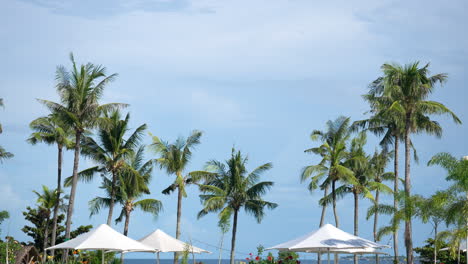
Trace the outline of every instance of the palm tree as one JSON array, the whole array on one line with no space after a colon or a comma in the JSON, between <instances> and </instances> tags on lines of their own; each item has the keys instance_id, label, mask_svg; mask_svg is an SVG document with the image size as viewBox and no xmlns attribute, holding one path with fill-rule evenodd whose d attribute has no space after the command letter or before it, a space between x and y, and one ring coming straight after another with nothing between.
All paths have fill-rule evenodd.
<instances>
[{"instance_id":1,"label":"palm tree","mask_svg":"<svg viewBox=\"0 0 468 264\"><path fill-rule=\"evenodd\" d=\"M90 63L78 67L74 59L73 54L70 54L70 59L72 63L72 70L68 71L62 66L57 66L56 77L57 83L56 87L62 103L58 103L46 100L38 100L48 107L52 112L57 113L61 120L72 128L75 134L74 159L70 197L67 212L65 239L69 239L77 185L78 177L79 158L81 150L81 142L82 136L86 129L90 129L96 127L98 123L100 115L104 112L127 106L123 104L112 103L100 105L99 101L102 97L105 86L115 78L117 74L106 75L106 69L104 67Z\"/></svg>"},{"instance_id":2,"label":"palm tree","mask_svg":"<svg viewBox=\"0 0 468 264\"><path fill-rule=\"evenodd\" d=\"M376 242L380 241L377 238L379 213L377 211L373 211L372 207L378 207L380 203L380 195L381 191L393 193L382 181L393 181L395 177L393 172L385 172L387 165L391 158L392 154L385 149L379 152L376 150L370 160L370 166L371 180L368 184L371 189L375 190L374 203L369 209L366 219L369 219L372 215L374 216L373 231L374 241ZM376 255L376 264L379 264L379 255Z\"/></svg>"},{"instance_id":3,"label":"palm tree","mask_svg":"<svg viewBox=\"0 0 468 264\"><path fill-rule=\"evenodd\" d=\"M200 143L200 139L203 132L195 130L191 134L187 139L179 137L174 143L170 144L167 142L160 140L157 136L151 135L153 142L150 147L160 156L154 160L160 168L165 170L169 174L175 175L175 181L162 192L167 195L177 190L178 194L177 203L177 213L176 238L179 239L181 232L180 225L182 209L182 198L187 196L186 190L186 185L196 183L205 172L196 171L185 174L185 170L191 159L193 148ZM174 252L174 264L178 264L178 254Z\"/></svg>"},{"instance_id":4,"label":"palm tree","mask_svg":"<svg viewBox=\"0 0 468 264\"><path fill-rule=\"evenodd\" d=\"M301 176L301 180L304 181L310 178L309 190L316 189L320 180L326 176L326 178L320 186L321 188L325 190L324 199L327 195L327 189L331 184L332 190L332 201L336 227L339 227L339 222L336 207L337 194L336 191L336 183L337 181L350 179L354 177L353 172L342 164L348 155L346 148L351 132L349 128L349 118L344 117L340 117L333 121L329 120L326 124L328 130L324 131L314 130L311 135L311 139L315 141L319 140L323 143L318 147L316 147L305 150L306 153L312 153L320 156L322 159L319 164L305 167L302 172ZM322 203L322 211L321 222L323 225L326 203Z\"/></svg>"},{"instance_id":5,"label":"palm tree","mask_svg":"<svg viewBox=\"0 0 468 264\"><path fill-rule=\"evenodd\" d=\"M241 152L232 148L231 158L224 164L218 161L211 161L207 163L207 170L212 171L216 173L200 185L200 190L203 194L200 195L204 208L197 214L199 218L211 212L219 212L219 219L228 219L233 216L230 263L234 264L235 258L235 247L238 218L238 214L241 208L244 208L245 212L254 216L259 224L265 215L264 208L273 209L277 207L277 204L263 200L262 197L272 187L274 183L269 181L259 182L260 176L263 172L269 171L272 167L272 163L266 163L256 168L252 172L248 173L246 168L247 158L242 157Z\"/></svg>"},{"instance_id":6,"label":"palm tree","mask_svg":"<svg viewBox=\"0 0 468 264\"><path fill-rule=\"evenodd\" d=\"M427 99L434 89L435 84L445 82L447 78L447 74L437 74L429 77L429 63L419 69L419 61L405 66L395 64L385 64L382 66L384 87L383 95L390 97L392 101L390 109L400 112L404 117L405 167L405 188L406 196L411 197L410 165L411 159L410 155L411 149L411 134L420 131L421 125L424 125L424 132L441 136L441 129L438 123L430 119L430 115L440 115L445 114L451 116L455 123L461 124L460 119L450 110L441 103L433 101L428 101ZM408 264L413 264L412 224L411 216L405 220L405 244Z\"/></svg>"},{"instance_id":7,"label":"palm tree","mask_svg":"<svg viewBox=\"0 0 468 264\"><path fill-rule=\"evenodd\" d=\"M371 117L363 120L355 121L351 127L353 131L360 129L367 131L369 131L377 136L382 136L380 144L386 151L389 146L393 145L393 171L394 175L393 180L393 191L394 195L393 203L394 211L397 212L399 203L396 195L399 193L399 185L400 181L399 176L399 144L403 137L404 133L404 116L399 112L391 109L392 103L392 99L383 95L385 85L383 77L379 77L369 85L369 90L368 94L363 95L364 100L368 102L371 107L370 111ZM399 250L398 239L398 225L393 232L394 263L398 263Z\"/></svg>"},{"instance_id":8,"label":"palm tree","mask_svg":"<svg viewBox=\"0 0 468 264\"><path fill-rule=\"evenodd\" d=\"M138 209L156 216L161 212L163 207L161 201L154 199L148 199L136 200L144 194L150 194L150 191L148 187L151 177L153 166L153 161L151 160L143 163L145 146L141 146L136 153L130 156L127 161L131 169L122 172L120 177L121 187L119 191L119 200L122 205L122 210L120 215L116 222L120 222L124 216L125 218L124 235L127 236L128 232L131 212Z\"/></svg>"},{"instance_id":9,"label":"palm tree","mask_svg":"<svg viewBox=\"0 0 468 264\"><path fill-rule=\"evenodd\" d=\"M454 199L448 207L447 218L447 223L455 223L460 229L454 233L464 233L466 238L467 244L468 246L468 169L468 158L466 157L458 159L448 153L439 153L434 155L428 163L429 166L438 165L445 169L448 173L446 179L449 181L454 182L453 186L450 188L453 194ZM466 258L468 261L468 249L466 254L467 254ZM459 194L463 193L465 197L460 196Z\"/></svg>"},{"instance_id":10,"label":"palm tree","mask_svg":"<svg viewBox=\"0 0 468 264\"><path fill-rule=\"evenodd\" d=\"M60 200L57 200L57 190L49 190L49 188L48 187L43 185L42 188L42 193L36 192L38 191L33 191L37 196L37 202L39 205L40 209L42 209L46 218L45 221L44 242L43 246L44 252L43 260L47 259L46 258L46 253L45 249L47 248L49 236L49 227L51 211L58 204L60 204Z\"/></svg>"},{"instance_id":11,"label":"palm tree","mask_svg":"<svg viewBox=\"0 0 468 264\"><path fill-rule=\"evenodd\" d=\"M12 153L8 152L1 146L0 147L0 163L3 163L3 160L11 158L14 156ZM0 107L4 107L4 105L3 98L0 98ZM1 123L0 126L0 135L3 132Z\"/></svg>"},{"instance_id":12,"label":"palm tree","mask_svg":"<svg viewBox=\"0 0 468 264\"><path fill-rule=\"evenodd\" d=\"M69 127L62 123L56 114L50 114L49 116L37 118L30 123L30 128L34 131L27 140L30 144L34 145L38 143L45 143L49 145L56 145L58 150L57 173L56 204L53 213L53 219L51 239L51 246L54 246L56 241L57 225L60 204L59 203L62 190L61 187L62 180L61 176L62 174L63 152L64 148L68 149L73 148L72 132ZM52 251L50 255L54 256L54 251Z\"/></svg>"},{"instance_id":13,"label":"palm tree","mask_svg":"<svg viewBox=\"0 0 468 264\"><path fill-rule=\"evenodd\" d=\"M105 113L101 120L101 126L98 131L97 136L99 140L96 141L90 137L85 137L82 142L82 154L90 158L99 165L87 169L79 173L79 179L89 182L96 173L105 173L111 175L111 186L108 217L107 218L107 224L111 225L118 185L117 185L119 172L126 169L127 165L125 159L133 154L136 150L144 132L147 126L144 124L135 129L135 131L129 135L127 139L124 138L129 131L129 122L130 116L128 113L123 120L119 111L115 110L110 113ZM68 184L72 179L67 179Z\"/></svg>"},{"instance_id":14,"label":"palm tree","mask_svg":"<svg viewBox=\"0 0 468 264\"><path fill-rule=\"evenodd\" d=\"M439 236L438 229L440 224L444 222L446 218L451 196L450 196L449 192L438 191L435 194L428 198L420 201L417 206L417 216L421 219L424 224L429 222L432 224L434 232L434 264L437 264L437 254L438 250L437 247L439 243Z\"/></svg>"}]
</instances>

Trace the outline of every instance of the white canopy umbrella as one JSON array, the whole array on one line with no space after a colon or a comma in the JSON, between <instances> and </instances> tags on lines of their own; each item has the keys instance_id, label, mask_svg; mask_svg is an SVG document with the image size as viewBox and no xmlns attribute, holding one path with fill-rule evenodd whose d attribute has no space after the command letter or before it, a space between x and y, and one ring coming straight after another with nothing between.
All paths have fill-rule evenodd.
<instances>
[{"instance_id":1,"label":"white canopy umbrella","mask_svg":"<svg viewBox=\"0 0 468 264\"><path fill-rule=\"evenodd\" d=\"M101 224L100 226L86 233L80 235L75 238L46 249L46 250L61 249L91 250L102 250L102 263L104 263L104 250L117 251L122 252L127 251L150 252L155 252L155 250L116 231L106 224Z\"/></svg>"},{"instance_id":2,"label":"white canopy umbrella","mask_svg":"<svg viewBox=\"0 0 468 264\"><path fill-rule=\"evenodd\" d=\"M460 245L459 246L459 251L466 252L467 252L467 241L461 241ZM445 251L451 249L447 247L445 248L440 249L440 251Z\"/></svg>"},{"instance_id":3,"label":"white canopy umbrella","mask_svg":"<svg viewBox=\"0 0 468 264\"><path fill-rule=\"evenodd\" d=\"M343 231L329 224L326 224L315 231L300 237L269 248L267 250L276 249L282 251L311 252L315 252L319 253L326 252L328 253L328 264L329 262L329 253L340 253L344 251L352 252L353 250L357 252L348 254L361 254L356 251L361 251L361 253L368 251L372 248L379 248L388 247L388 246L379 244L363 238L358 237Z\"/></svg>"},{"instance_id":4,"label":"white canopy umbrella","mask_svg":"<svg viewBox=\"0 0 468 264\"><path fill-rule=\"evenodd\" d=\"M192 253L212 253L208 251L191 245L177 239L167 234L158 228L157 230L138 240L140 242L151 248L157 252L157 259L159 264L159 252L183 252L187 250Z\"/></svg>"}]
</instances>

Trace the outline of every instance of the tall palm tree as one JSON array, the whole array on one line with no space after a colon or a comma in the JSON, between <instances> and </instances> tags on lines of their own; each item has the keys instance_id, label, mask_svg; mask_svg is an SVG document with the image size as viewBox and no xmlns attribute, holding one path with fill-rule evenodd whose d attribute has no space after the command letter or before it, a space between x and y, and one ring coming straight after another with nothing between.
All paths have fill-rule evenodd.
<instances>
[{"instance_id":1,"label":"tall palm tree","mask_svg":"<svg viewBox=\"0 0 468 264\"><path fill-rule=\"evenodd\" d=\"M44 253L43 260L47 259L46 258L46 253L45 249L47 248L49 237L49 227L51 211L58 204L60 204L60 200L57 200L57 190L49 190L48 186L43 185L42 188L42 193L36 192L38 191L32 191L36 194L37 198L37 202L39 206L43 211L46 218L45 220L44 241L43 248L44 250L43 255Z\"/></svg>"},{"instance_id":2,"label":"tall palm tree","mask_svg":"<svg viewBox=\"0 0 468 264\"><path fill-rule=\"evenodd\" d=\"M311 181L309 185L310 190L317 188L319 181L326 176L320 187L326 191L324 197L327 196L327 189L330 185L332 189L332 201L336 227L339 227L339 221L336 208L337 193L336 192L336 182L342 180L350 179L354 177L353 172L342 164L348 155L346 147L351 133L349 126L349 118L344 117L340 117L333 121L329 120L326 124L327 130L325 131L314 130L311 135L311 139L315 141L319 140L322 144L319 146L305 150L306 153L312 153L320 156L322 159L319 164L305 167L302 172L301 176L301 180L304 181L310 178ZM326 203L322 203L322 212L321 223L323 223Z\"/></svg>"},{"instance_id":3,"label":"tall palm tree","mask_svg":"<svg viewBox=\"0 0 468 264\"><path fill-rule=\"evenodd\" d=\"M199 218L211 212L219 212L219 219L228 219L233 216L230 263L234 264L235 260L235 245L239 211L244 208L245 212L254 216L256 220L260 223L264 216L264 208L273 209L277 207L277 204L263 200L262 197L275 183L268 181L259 182L261 174L271 169L273 164L267 162L248 173L246 168L247 158L242 156L240 151L236 151L232 148L231 158L224 164L218 161L209 161L206 169L215 173L200 186L200 190L203 194L200 195L204 208L197 214Z\"/></svg>"},{"instance_id":4,"label":"tall palm tree","mask_svg":"<svg viewBox=\"0 0 468 264\"><path fill-rule=\"evenodd\" d=\"M117 110L105 114L100 120L101 126L98 131L97 135L98 139L97 141L90 137L85 137L82 142L82 154L90 158L99 165L87 169L79 173L79 179L86 181L90 181L95 173L103 173L111 175L111 187L109 208L107 220L107 224L111 225L118 185L117 185L119 172L126 169L127 165L125 159L133 154L137 149L146 128L146 124L141 125L137 128L125 140L125 137L130 130L129 125L130 115L128 114L121 120L121 113Z\"/></svg>"},{"instance_id":5,"label":"tall palm tree","mask_svg":"<svg viewBox=\"0 0 468 264\"><path fill-rule=\"evenodd\" d=\"M441 129L438 123L430 119L430 115L447 115L451 116L454 122L460 124L460 119L449 109L441 103L427 100L429 96L433 91L436 84L445 82L447 78L446 74L438 74L429 76L429 64L419 68L419 61L411 64L403 66L396 64L385 64L382 66L384 87L383 95L390 97L392 101L391 109L400 112L404 117L405 167L405 188L406 196L411 197L410 167L411 159L410 155L411 151L411 134L418 132L421 125L424 125L425 132L439 136L441 135ZM413 264L412 222L410 217L405 220L405 244L408 264Z\"/></svg>"},{"instance_id":6,"label":"tall palm tree","mask_svg":"<svg viewBox=\"0 0 468 264\"><path fill-rule=\"evenodd\" d=\"M1 146L0 147L0 163L4 163L2 162L6 159L9 159L13 157L14 155L11 153L7 151ZM4 105L3 98L0 98L0 107L4 107ZM1 122L0 124L0 135L3 132Z\"/></svg>"},{"instance_id":7,"label":"tall palm tree","mask_svg":"<svg viewBox=\"0 0 468 264\"><path fill-rule=\"evenodd\" d=\"M194 147L200 143L200 139L203 132L195 130L191 134L187 139L180 137L172 144L161 140L156 136L152 135L151 134L153 142L150 147L154 150L159 157L155 159L156 164L162 169L164 169L169 175L175 175L175 180L169 187L163 190L163 194L169 194L176 190L178 191L177 204L177 213L176 234L176 238L180 239L181 230L180 225L182 209L182 201L183 197L187 197L186 189L186 185L195 183L199 180L199 176L203 174L203 172L196 171L185 174L185 171L190 161ZM178 264L178 254L174 252L174 264Z\"/></svg>"},{"instance_id":8,"label":"tall palm tree","mask_svg":"<svg viewBox=\"0 0 468 264\"><path fill-rule=\"evenodd\" d=\"M394 175L393 182L393 190L394 196L393 202L394 212L397 212L399 203L397 199L397 195L399 192L399 185L400 181L399 176L399 145L403 138L404 132L404 116L399 112L391 109L392 103L392 99L383 95L385 84L383 77L379 77L369 85L369 92L363 96L364 100L368 102L371 108L369 112L372 115L367 119L355 121L351 127L353 131L360 129L367 131L369 131L377 136L382 137L380 144L384 149L388 149L388 147L393 145L393 171ZM393 232L394 263L398 263L399 250L398 239L398 226L393 226L396 228Z\"/></svg>"},{"instance_id":9,"label":"tall palm tree","mask_svg":"<svg viewBox=\"0 0 468 264\"><path fill-rule=\"evenodd\" d=\"M74 158L71 189L69 203L67 211L66 228L65 238L70 239L71 224L77 187L79 160L81 149L81 142L82 136L86 129L91 129L97 126L99 120L99 116L104 112L127 106L124 104L111 103L101 105L99 102L102 97L105 88L108 83L115 79L117 74L106 75L106 71L105 67L88 63L85 65L77 66L73 54L70 54L70 59L72 63L72 67L71 71L66 70L64 66L58 66L56 71L57 91L60 97L60 103L53 102L48 100L39 100L53 112L58 114L63 122L71 127L74 131L75 135Z\"/></svg>"},{"instance_id":10,"label":"tall palm tree","mask_svg":"<svg viewBox=\"0 0 468 264\"><path fill-rule=\"evenodd\" d=\"M57 172L56 204L53 213L53 220L51 238L51 246L55 246L57 231L57 223L59 212L60 202L60 196L62 192L62 174L63 152L64 148L68 149L73 148L73 143L72 132L69 126L65 125L56 114L51 114L45 117L41 117L34 120L30 123L30 128L34 131L27 140L30 144L34 145L38 143L45 143L49 145L56 145L58 153ZM54 250L50 253L54 256Z\"/></svg>"},{"instance_id":11,"label":"tall palm tree","mask_svg":"<svg viewBox=\"0 0 468 264\"><path fill-rule=\"evenodd\" d=\"M394 193L382 182L387 181L394 181L394 173L390 172L385 172L387 165L391 159L392 155L392 152L388 152L385 148L379 152L376 150L370 160L370 167L371 179L368 184L371 189L375 190L374 200L373 205L369 208L368 213L366 219L369 219L372 215L374 216L373 231L374 241L377 242L379 241L377 237L379 215L378 211L373 210L373 207L377 208L380 204L380 195L382 191L389 193ZM377 253L376 258L376 264L379 264L379 256Z\"/></svg>"}]
</instances>

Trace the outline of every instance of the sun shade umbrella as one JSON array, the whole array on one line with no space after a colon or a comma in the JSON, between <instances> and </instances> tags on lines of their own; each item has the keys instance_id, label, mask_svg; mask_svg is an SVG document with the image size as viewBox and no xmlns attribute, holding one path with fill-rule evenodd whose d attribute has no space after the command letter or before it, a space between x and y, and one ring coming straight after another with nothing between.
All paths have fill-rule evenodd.
<instances>
[{"instance_id":1,"label":"sun shade umbrella","mask_svg":"<svg viewBox=\"0 0 468 264\"><path fill-rule=\"evenodd\" d=\"M157 259L159 264L159 252L183 252L186 250L192 253L212 253L208 251L191 245L177 239L167 234L158 228L157 230L138 240L138 241L151 248L157 252Z\"/></svg>"},{"instance_id":2,"label":"sun shade umbrella","mask_svg":"<svg viewBox=\"0 0 468 264\"><path fill-rule=\"evenodd\" d=\"M46 250L63 249L88 250L102 250L102 263L104 263L104 250L123 252L127 251L140 252L155 252L155 250L114 230L106 224L101 224L100 226L86 233L80 235L75 238L46 249Z\"/></svg>"},{"instance_id":3,"label":"sun shade umbrella","mask_svg":"<svg viewBox=\"0 0 468 264\"><path fill-rule=\"evenodd\" d=\"M329 224L326 224L315 231L300 237L269 248L267 250L276 249L282 251L311 252L315 252L320 253L324 252L331 253L340 253L340 251L348 251L349 254L354 254L349 252L353 250L361 250L363 253L365 249L369 250L371 248L379 248L388 247L388 246L379 244L363 238L358 237L343 231Z\"/></svg>"}]
</instances>

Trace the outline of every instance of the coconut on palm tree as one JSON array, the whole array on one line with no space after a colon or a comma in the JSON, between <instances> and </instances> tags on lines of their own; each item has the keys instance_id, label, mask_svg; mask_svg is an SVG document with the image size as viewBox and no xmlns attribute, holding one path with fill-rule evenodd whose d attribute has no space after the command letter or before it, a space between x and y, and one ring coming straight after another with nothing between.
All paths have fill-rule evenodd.
<instances>
[{"instance_id":1,"label":"coconut on palm tree","mask_svg":"<svg viewBox=\"0 0 468 264\"><path fill-rule=\"evenodd\" d=\"M144 131L146 128L146 124L140 125L126 138L125 137L130 131L129 124L130 116L128 113L123 120L120 111L116 110L109 113L105 112L100 119L100 127L97 133L97 141L90 137L83 138L82 143L82 154L86 157L90 158L99 165L84 170L79 173L79 179L85 181L90 181L96 173L110 175L111 183L109 207L107 222L109 226L112 224L112 219L116 198L116 194L119 187L117 183L120 171L125 170L128 165L125 161L126 158L132 156L137 149L142 138ZM67 185L71 183L72 178L67 178Z\"/></svg>"},{"instance_id":2,"label":"coconut on palm tree","mask_svg":"<svg viewBox=\"0 0 468 264\"><path fill-rule=\"evenodd\" d=\"M200 185L200 190L203 194L199 195L203 203L203 209L197 214L199 218L211 212L218 212L219 219L223 220L232 218L232 237L231 244L230 263L234 264L235 260L235 252L236 236L239 212L243 208L247 214L253 215L259 224L265 215L265 208L270 209L276 208L277 204L263 200L262 196L272 187L274 183L270 181L259 182L261 174L271 169L272 163L266 163L258 167L249 173L246 168L247 158L242 156L240 151L232 150L230 159L226 161L226 164L218 161L210 161L207 165L207 170L215 173L207 178L204 183Z\"/></svg>"},{"instance_id":3,"label":"coconut on palm tree","mask_svg":"<svg viewBox=\"0 0 468 264\"><path fill-rule=\"evenodd\" d=\"M72 67L71 71L66 70L64 66L58 66L56 71L57 91L60 97L60 103L53 102L48 100L38 100L48 107L52 112L57 114L61 120L73 130L75 138L73 171L69 201L67 213L65 238L69 240L78 179L79 157L80 157L82 136L86 129L92 129L98 125L99 118L102 113L126 106L125 104L111 103L101 105L99 100L103 97L104 87L115 78L117 74L106 75L106 68L99 65L95 65L91 63L79 66L76 63L73 54L70 54L70 59L72 63Z\"/></svg>"},{"instance_id":4,"label":"coconut on palm tree","mask_svg":"<svg viewBox=\"0 0 468 264\"><path fill-rule=\"evenodd\" d=\"M208 174L202 171L197 171L186 173L186 170L192 156L192 151L196 145L200 144L200 139L203 132L194 130L187 139L180 137L172 144L165 141L160 140L157 136L151 135L153 142L150 147L160 156L155 159L155 163L162 169L163 169L170 175L174 175L175 177L173 184L163 190L163 194L169 194L177 190L177 211L176 234L176 238L180 239L181 229L180 225L182 209L182 201L183 197L187 197L186 186L190 184L195 183L199 180L201 176ZM174 264L178 264L178 254L174 252Z\"/></svg>"},{"instance_id":5,"label":"coconut on palm tree","mask_svg":"<svg viewBox=\"0 0 468 264\"><path fill-rule=\"evenodd\" d=\"M51 238L51 246L54 246L56 241L57 225L60 204L59 203L62 190L62 174L63 152L64 148L68 149L73 148L73 143L72 132L69 126L65 125L56 114L51 114L45 117L41 117L34 120L30 123L30 128L34 131L27 140L30 144L45 143L49 145L56 145L57 147L58 158L57 165L57 173L56 204L53 213L53 220ZM54 256L54 250L50 253Z\"/></svg>"}]
</instances>

